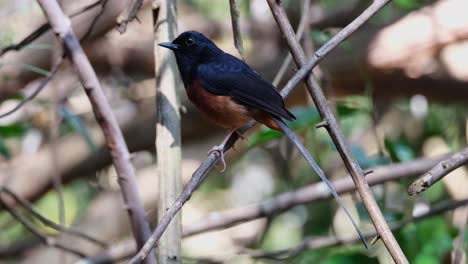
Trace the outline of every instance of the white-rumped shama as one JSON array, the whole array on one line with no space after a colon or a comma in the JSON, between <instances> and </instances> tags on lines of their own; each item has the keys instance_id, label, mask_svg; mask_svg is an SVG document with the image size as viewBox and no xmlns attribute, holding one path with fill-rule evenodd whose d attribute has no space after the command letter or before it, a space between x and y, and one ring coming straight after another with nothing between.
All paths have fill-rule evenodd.
<instances>
[{"instance_id":1,"label":"white-rumped shama","mask_svg":"<svg viewBox=\"0 0 468 264\"><path fill-rule=\"evenodd\" d=\"M225 167L223 152L224 146L232 133L253 119L265 125L270 128L284 133L296 146L327 186L353 224L366 248L368 247L364 236L321 169L316 163L292 130L284 123L283 119L294 120L295 116L285 108L284 100L272 84L264 79L241 60L224 52L219 48L208 38L199 32L188 31L181 34L171 42L165 42L158 44L173 51L175 55L177 63L188 97L192 103L211 120L220 126L229 129L230 133L220 145L214 147L210 152L218 152Z\"/></svg>"}]
</instances>

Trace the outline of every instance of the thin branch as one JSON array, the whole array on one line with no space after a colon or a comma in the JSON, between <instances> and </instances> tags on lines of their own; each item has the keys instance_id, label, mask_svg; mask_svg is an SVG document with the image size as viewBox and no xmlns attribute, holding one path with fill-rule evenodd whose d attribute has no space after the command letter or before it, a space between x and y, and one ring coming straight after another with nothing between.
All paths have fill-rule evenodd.
<instances>
[{"instance_id":1,"label":"thin branch","mask_svg":"<svg viewBox=\"0 0 468 264\"><path fill-rule=\"evenodd\" d=\"M238 253L243 253L255 258L263 258L283 261L295 257L304 249L317 249L327 247L342 245L353 243L360 241L357 237L349 239L339 239L336 237L306 237L302 242L293 247L283 250L266 252L262 250L254 250L244 249ZM413 223L450 211L460 207L466 206L468 203L468 199L463 200L443 202L436 205L428 211L415 217L391 224L391 230L395 231L399 230L409 224ZM367 238L375 237L377 233L374 232L366 234Z\"/></svg>"},{"instance_id":2,"label":"thin branch","mask_svg":"<svg viewBox=\"0 0 468 264\"><path fill-rule=\"evenodd\" d=\"M264 217L280 213L298 205L307 204L333 198L322 182L305 186L296 190L284 193L259 203L237 208L212 213L190 225L183 228L183 236L186 237L210 231L228 228L232 226ZM421 159L401 164L390 165L379 168L373 168L374 172L366 177L368 183L372 186L384 183L384 182L393 181L403 178L414 177L425 171L441 160L447 157L445 156L433 159ZM352 180L347 175L332 181L332 184L338 194L342 194L352 192L356 190Z\"/></svg>"},{"instance_id":3,"label":"thin branch","mask_svg":"<svg viewBox=\"0 0 468 264\"><path fill-rule=\"evenodd\" d=\"M318 82L315 78L312 73L309 73L306 79L306 86L322 118L327 123L326 127L349 173L352 178L376 229L379 235L393 259L397 263L409 263L402 251L385 220L369 187L365 180L365 176L362 170L350 151L349 147L335 117L328 106L327 100L324 95ZM286 40L294 59L299 67L303 67L306 63L306 57L298 41L295 39L294 32L284 10L276 0L268 0L268 3L275 19ZM352 33L361 26L374 14L386 5L390 0L375 0L372 4L364 13L353 21L350 25L357 21L359 25L349 32L349 26L345 27L342 31Z\"/></svg>"},{"instance_id":4,"label":"thin branch","mask_svg":"<svg viewBox=\"0 0 468 264\"><path fill-rule=\"evenodd\" d=\"M242 36L240 28L239 17L239 11L238 6L237 4L238 0L229 0L232 28L233 33L234 43L235 46L244 61L245 57Z\"/></svg>"},{"instance_id":5,"label":"thin branch","mask_svg":"<svg viewBox=\"0 0 468 264\"><path fill-rule=\"evenodd\" d=\"M207 174L214 168L216 164L221 158L212 152L193 174L192 177L180 195L171 207L165 212L153 233L144 246L130 261L129 263L141 263L141 261L145 259L149 252L156 244L172 219L175 215L190 198L193 193L203 181ZM382 1L376 1L373 5L364 11L362 15L360 16L347 27L343 29L344 33L341 32L340 39L333 38L323 46L327 48L322 48L317 51L322 55L318 56L317 54L313 57L323 57L323 53L328 53L342 41L350 35L361 25L381 8L376 8L375 3L381 4ZM224 152L229 150L239 138L238 133L233 133L225 145ZM285 97L290 94L293 88L289 81L288 84L290 88L281 90L280 94ZM244 133L256 123L252 121L239 130L240 134ZM304 77L313 67L311 67L302 77L295 75L300 82ZM390 1L386 0L385 3Z\"/></svg>"},{"instance_id":6,"label":"thin branch","mask_svg":"<svg viewBox=\"0 0 468 264\"><path fill-rule=\"evenodd\" d=\"M121 13L118 17L117 20L117 24L116 28L119 32L121 34L125 33L127 28L128 24L135 19L137 19L137 14L138 12L141 8L143 4L143 0L132 0L127 6Z\"/></svg>"},{"instance_id":7,"label":"thin branch","mask_svg":"<svg viewBox=\"0 0 468 264\"><path fill-rule=\"evenodd\" d=\"M0 186L0 193L4 193L15 200L15 202L19 204L29 213L43 224L49 227L61 232L69 235L78 237L100 246L104 248L109 245L105 242L104 242L75 229L71 227L66 227L60 224L58 224L46 218L35 209L32 204L31 204L26 200L20 197L6 187Z\"/></svg>"},{"instance_id":8,"label":"thin branch","mask_svg":"<svg viewBox=\"0 0 468 264\"><path fill-rule=\"evenodd\" d=\"M5 209L9 214L19 222L28 230L37 237L45 244L49 246L54 247L75 255L82 258L87 256L85 253L80 251L81 250L74 249L56 241L55 237L48 235L45 233L28 219L19 213L12 207L9 206L7 202L3 200L0 192L0 207Z\"/></svg>"},{"instance_id":9,"label":"thin branch","mask_svg":"<svg viewBox=\"0 0 468 264\"><path fill-rule=\"evenodd\" d=\"M146 217L142 201L137 189L135 172L130 160L130 155L126 144L116 119L108 102L103 92L96 74L71 28L71 24L69 18L65 16L56 1L52 0L38 0L39 3L57 36L62 42L76 70L80 80L91 103L95 117L102 129L116 170L118 175L118 181L120 185L125 205L129 215L132 231L139 249L150 236L150 229Z\"/></svg>"},{"instance_id":10,"label":"thin branch","mask_svg":"<svg viewBox=\"0 0 468 264\"><path fill-rule=\"evenodd\" d=\"M29 95L25 98L20 101L14 108L2 114L0 114L0 118L2 118L12 114L18 110L38 95L43 89L53 78L62 65L64 58L63 56L60 56L59 60L57 61L51 70L48 74L45 79L43 79L36 89Z\"/></svg>"},{"instance_id":11,"label":"thin branch","mask_svg":"<svg viewBox=\"0 0 468 264\"><path fill-rule=\"evenodd\" d=\"M442 161L436 165L415 181L408 187L408 195L414 195L419 194L423 192L454 170L458 168L463 165L468 163L468 147L461 151L454 154L447 159Z\"/></svg>"}]
</instances>

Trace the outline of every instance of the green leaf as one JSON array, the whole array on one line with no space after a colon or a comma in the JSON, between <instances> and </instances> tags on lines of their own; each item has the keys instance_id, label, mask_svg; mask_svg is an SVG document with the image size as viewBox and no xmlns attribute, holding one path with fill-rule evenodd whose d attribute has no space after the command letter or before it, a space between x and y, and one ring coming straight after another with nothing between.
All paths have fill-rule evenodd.
<instances>
[{"instance_id":1,"label":"green leaf","mask_svg":"<svg viewBox=\"0 0 468 264\"><path fill-rule=\"evenodd\" d=\"M378 155L368 156L363 149L359 145L351 144L351 149L353 154L362 168L365 169L372 167L389 164L391 160L387 157Z\"/></svg>"},{"instance_id":2,"label":"green leaf","mask_svg":"<svg viewBox=\"0 0 468 264\"><path fill-rule=\"evenodd\" d=\"M0 154L3 158L7 160L11 158L11 156L8 148L5 143L4 139L1 136L0 138Z\"/></svg>"},{"instance_id":3,"label":"green leaf","mask_svg":"<svg viewBox=\"0 0 468 264\"><path fill-rule=\"evenodd\" d=\"M18 63L17 65L25 69L36 73L40 75L47 76L48 76L49 72L49 71L43 69L33 65L22 63Z\"/></svg>"},{"instance_id":4,"label":"green leaf","mask_svg":"<svg viewBox=\"0 0 468 264\"><path fill-rule=\"evenodd\" d=\"M390 154L391 159L394 161L400 161L398 162L406 161L410 161L414 159L415 157L415 152L409 144L404 138L393 140L386 137L384 140L384 144L386 149Z\"/></svg>"},{"instance_id":5,"label":"green leaf","mask_svg":"<svg viewBox=\"0 0 468 264\"><path fill-rule=\"evenodd\" d=\"M0 124L0 135L4 137L11 137L20 136L24 134L26 130L26 128L24 124L17 123L17 124L8 125L6 126L1 126Z\"/></svg>"},{"instance_id":6,"label":"green leaf","mask_svg":"<svg viewBox=\"0 0 468 264\"><path fill-rule=\"evenodd\" d=\"M417 9L429 3L429 1L427 0L394 0L394 3L400 8L406 11L409 11Z\"/></svg>"}]
</instances>

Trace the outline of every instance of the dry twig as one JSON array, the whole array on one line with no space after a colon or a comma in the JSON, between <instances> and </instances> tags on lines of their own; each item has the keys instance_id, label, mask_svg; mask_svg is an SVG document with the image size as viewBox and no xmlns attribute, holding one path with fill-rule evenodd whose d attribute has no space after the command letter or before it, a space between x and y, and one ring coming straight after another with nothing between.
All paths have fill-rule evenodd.
<instances>
[{"instance_id":1,"label":"dry twig","mask_svg":"<svg viewBox=\"0 0 468 264\"><path fill-rule=\"evenodd\" d=\"M118 176L118 181L121 187L125 205L130 217L132 231L138 246L141 247L150 235L149 225L146 219L142 201L137 189L135 172L130 161L130 155L120 129L110 106L102 90L98 79L90 63L71 28L69 18L65 16L56 1L52 0L38 0L52 28L63 43L64 47L68 54L79 76L79 78L92 105L95 116L104 133Z\"/></svg>"},{"instance_id":2,"label":"dry twig","mask_svg":"<svg viewBox=\"0 0 468 264\"><path fill-rule=\"evenodd\" d=\"M408 195L414 195L419 194L423 192L454 170L458 168L463 165L468 163L468 147L461 151L454 154L447 159L442 161L436 165L415 181L408 187Z\"/></svg>"}]
</instances>

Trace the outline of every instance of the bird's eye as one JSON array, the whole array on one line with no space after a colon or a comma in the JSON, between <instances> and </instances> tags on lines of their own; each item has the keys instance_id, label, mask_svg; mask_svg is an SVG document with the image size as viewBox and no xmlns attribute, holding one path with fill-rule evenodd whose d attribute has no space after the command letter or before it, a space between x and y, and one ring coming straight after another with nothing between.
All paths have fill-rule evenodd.
<instances>
[{"instance_id":1,"label":"bird's eye","mask_svg":"<svg viewBox=\"0 0 468 264\"><path fill-rule=\"evenodd\" d=\"M192 38L189 38L185 40L185 44L188 46L190 46L194 44L195 42L196 41Z\"/></svg>"}]
</instances>

